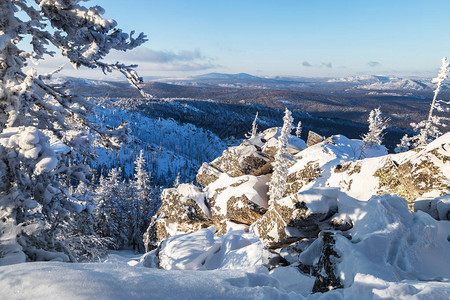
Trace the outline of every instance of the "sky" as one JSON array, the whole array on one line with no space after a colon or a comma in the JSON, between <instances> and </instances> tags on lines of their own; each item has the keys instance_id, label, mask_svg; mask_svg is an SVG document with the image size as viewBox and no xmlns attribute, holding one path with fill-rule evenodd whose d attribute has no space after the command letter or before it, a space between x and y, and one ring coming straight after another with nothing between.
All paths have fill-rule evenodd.
<instances>
[{"instance_id":1,"label":"sky","mask_svg":"<svg viewBox=\"0 0 450 300\"><path fill-rule=\"evenodd\" d=\"M117 52L109 54L108 59L138 64L137 72L143 77L181 77L212 72L231 73L247 73L259 76L337 77L364 74L431 77L436 75L442 56L450 56L450 41L449 37L450 21L450 0L379 0L375 1L355 0L299 0L295 1L211 0L135 0L126 2L122 0L95 0L81 3L86 6L101 5L106 11L104 18L113 18L124 31L144 32L150 41L129 53ZM98 78L100 72L83 70L75 73L68 64L63 72L72 75ZM63 60L57 57L42 64L42 68L51 68Z\"/></svg>"}]
</instances>

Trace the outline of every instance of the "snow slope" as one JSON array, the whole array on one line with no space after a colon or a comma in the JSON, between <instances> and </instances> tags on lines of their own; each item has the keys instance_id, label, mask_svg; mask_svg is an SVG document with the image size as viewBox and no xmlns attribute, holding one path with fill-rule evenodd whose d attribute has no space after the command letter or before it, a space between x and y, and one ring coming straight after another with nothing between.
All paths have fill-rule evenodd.
<instances>
[{"instance_id":1,"label":"snow slope","mask_svg":"<svg viewBox=\"0 0 450 300\"><path fill-rule=\"evenodd\" d=\"M151 269L120 264L93 263L89 264L71 264L56 262L47 262L43 263L28 263L0 268L0 298L5 299L84 299L88 300L97 299L223 299L360 299L448 299L450 295L449 284L436 281L420 282L407 280L399 282L386 281L367 275L357 274L354 285L350 288L341 290L335 290L325 294L320 293L311 295L305 298L302 294L301 286L311 284L293 268L280 268L270 274L267 272L255 273L239 270L189 271Z\"/></svg>"}]
</instances>

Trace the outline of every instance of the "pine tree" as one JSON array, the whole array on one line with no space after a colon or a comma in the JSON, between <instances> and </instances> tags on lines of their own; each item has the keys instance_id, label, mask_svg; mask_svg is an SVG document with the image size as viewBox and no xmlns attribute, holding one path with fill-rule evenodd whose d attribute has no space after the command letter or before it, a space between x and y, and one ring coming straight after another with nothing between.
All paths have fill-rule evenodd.
<instances>
[{"instance_id":1,"label":"pine tree","mask_svg":"<svg viewBox=\"0 0 450 300\"><path fill-rule=\"evenodd\" d=\"M97 226L97 231L100 236L111 238L114 248L119 248L128 244L128 234L129 230L128 213L124 198L128 191L125 187L129 186L122 183L120 174L122 169L112 168L106 178L100 177L100 184L96 192L98 199L98 205L96 211Z\"/></svg>"},{"instance_id":2,"label":"pine tree","mask_svg":"<svg viewBox=\"0 0 450 300\"><path fill-rule=\"evenodd\" d=\"M383 118L380 108L376 108L370 112L368 120L369 124L369 129L368 133L363 136L363 141L369 145L381 145L383 138L383 132L388 126L389 118Z\"/></svg>"},{"instance_id":3,"label":"pine tree","mask_svg":"<svg viewBox=\"0 0 450 300\"><path fill-rule=\"evenodd\" d=\"M442 134L439 128L448 126L442 121L448 121L450 118L446 117L441 117L434 115L434 111L448 111L448 107L446 110L441 104L449 105L450 103L442 100L436 99L442 87L444 81L448 78L448 74L450 70L450 63L445 56L443 57L441 67L437 77L431 81L436 84L436 86L427 119L417 123L410 123L413 129L420 132L416 135L411 137L404 136L395 151L400 152L406 151L410 148L421 147L425 146Z\"/></svg>"},{"instance_id":4,"label":"pine tree","mask_svg":"<svg viewBox=\"0 0 450 300\"><path fill-rule=\"evenodd\" d=\"M135 176L134 185L136 192L135 198L129 200L131 200L133 204L133 211L132 216L134 220L132 220L133 227L132 228L131 240L134 249L141 252L145 251L143 241L143 235L148 226L151 218L151 214L155 212L156 213L155 207L153 207L152 192L150 185L150 178L146 166L146 162L143 150L141 150L139 155L135 161Z\"/></svg>"},{"instance_id":5,"label":"pine tree","mask_svg":"<svg viewBox=\"0 0 450 300\"><path fill-rule=\"evenodd\" d=\"M376 145L381 145L383 140L383 132L388 126L389 118L383 118L379 107L374 109L370 112L368 120L369 124L369 131L362 137L363 143L364 141L358 160L364 155L364 150L368 147L372 147Z\"/></svg>"},{"instance_id":6,"label":"pine tree","mask_svg":"<svg viewBox=\"0 0 450 300\"><path fill-rule=\"evenodd\" d=\"M273 167L273 171L271 179L272 180L268 183L269 187L269 205L273 205L277 201L283 197L286 187L286 179L288 174L289 160L287 156L288 154L287 148L288 144L288 136L292 130L292 125L293 119L290 112L286 107L285 114L282 121L284 121L278 141L277 150L276 154L274 158Z\"/></svg>"},{"instance_id":7,"label":"pine tree","mask_svg":"<svg viewBox=\"0 0 450 300\"><path fill-rule=\"evenodd\" d=\"M179 171L178 173L173 184L173 187L176 188L180 185L180 179L181 175Z\"/></svg>"},{"instance_id":8,"label":"pine tree","mask_svg":"<svg viewBox=\"0 0 450 300\"><path fill-rule=\"evenodd\" d=\"M254 120L252 124L252 128L250 132L247 135L246 133L246 138L251 139L256 137L257 133L257 127L258 111L255 116Z\"/></svg>"},{"instance_id":9,"label":"pine tree","mask_svg":"<svg viewBox=\"0 0 450 300\"><path fill-rule=\"evenodd\" d=\"M112 238L106 237L101 237L96 231L97 221L93 212L97 206L96 202L94 198L95 196L91 189L91 186L84 183L84 181L81 181L76 188L73 197L85 203L83 211L71 213L71 218L66 222L64 222L64 229L60 233L60 237L78 260L87 261L99 260L107 253L108 249L114 247Z\"/></svg>"},{"instance_id":10,"label":"pine tree","mask_svg":"<svg viewBox=\"0 0 450 300\"><path fill-rule=\"evenodd\" d=\"M404 152L409 150L411 146L411 140L406 134L401 138L400 143L401 144L397 144L396 148L394 150L395 153L399 153Z\"/></svg>"},{"instance_id":11,"label":"pine tree","mask_svg":"<svg viewBox=\"0 0 450 300\"><path fill-rule=\"evenodd\" d=\"M147 40L142 33L136 38L121 31L114 21L101 18L104 10L98 6L87 8L79 4L80 0L15 0L11 1L0 1L0 204L1 232L11 232L10 238L3 237L0 243L0 265L31 260L49 260L55 258L70 262L73 258L64 243L56 238L63 223L68 221L72 213L82 211L83 205L71 197L66 182L73 175L72 166L66 166L64 162L71 157L75 162L79 156L88 157L92 152L92 132L99 138L98 143L106 147L117 147L128 131L125 127L107 132L92 125L87 118L93 107L93 103L66 91L64 87L45 83L51 75L38 76L35 70L24 71L28 60L37 61L52 53L46 45L53 45L75 67L99 68L105 72L116 70L124 74L133 85L139 88L140 79L129 65L104 63L103 58L113 49L126 51L135 48ZM69 150L55 153L49 143L50 138L64 143ZM31 40L32 51L21 49L25 37Z\"/></svg>"},{"instance_id":12,"label":"pine tree","mask_svg":"<svg viewBox=\"0 0 450 300\"><path fill-rule=\"evenodd\" d=\"M416 124L412 123L413 128L420 131L418 136L412 139L415 141L415 146L424 146L442 134L437 126L443 126L442 120L443 118L432 115L435 109L440 110L439 102L444 102L437 99L437 97L442 87L443 83L448 77L449 70L450 64L446 57L442 58L442 64L438 76L431 81L436 84L436 87L434 93L433 99L429 111L427 120L420 122Z\"/></svg>"},{"instance_id":13,"label":"pine tree","mask_svg":"<svg viewBox=\"0 0 450 300\"><path fill-rule=\"evenodd\" d=\"M302 129L301 125L302 125L301 121L299 121L296 128L296 136L299 138L301 138Z\"/></svg>"}]
</instances>

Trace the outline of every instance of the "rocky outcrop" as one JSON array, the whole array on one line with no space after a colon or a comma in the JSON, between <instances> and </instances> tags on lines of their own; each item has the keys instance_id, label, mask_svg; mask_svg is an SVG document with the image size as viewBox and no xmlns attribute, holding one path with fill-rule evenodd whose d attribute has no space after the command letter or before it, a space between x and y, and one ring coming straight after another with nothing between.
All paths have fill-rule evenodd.
<instances>
[{"instance_id":1,"label":"rocky outcrop","mask_svg":"<svg viewBox=\"0 0 450 300\"><path fill-rule=\"evenodd\" d=\"M279 130L273 127L235 147L231 147L211 163L204 163L199 170L196 179L202 188L189 184L183 184L175 189L166 189L162 195L162 205L146 234L147 249L157 248L162 249L163 261L168 261L174 257L164 257L164 246L169 241L179 239L173 235L196 232L207 227L210 232L200 252L219 253L224 250L215 241L234 234L233 226L244 226L259 248L265 247L266 256L262 261L269 269L289 265L310 278L312 292L324 292L343 287L347 280L338 269L349 256L344 255L347 244L359 244L366 234L359 221L357 211L364 208L369 213L376 210L367 208L365 204L383 208L383 214L401 206L407 217L404 200L396 196L373 196L387 194L396 194L408 200L411 208L414 201L419 200L414 209L425 211L438 220L448 220L450 215L449 195L450 179L450 133L423 148L400 154L388 155L385 146L375 146L364 149L364 159L358 160L364 144L361 140L352 140L340 135L332 136L323 141L312 133L307 148L304 142L293 136L288 137L290 163L283 198L268 205L268 183L271 178L273 157L278 143ZM392 222L388 218L374 223ZM375 220L376 213L368 221Z\"/></svg>"},{"instance_id":2,"label":"rocky outcrop","mask_svg":"<svg viewBox=\"0 0 450 300\"><path fill-rule=\"evenodd\" d=\"M270 179L275 146L277 145L280 132L279 128L271 128L251 139L243 141L241 145L228 148L222 155L209 163L203 163L196 176L196 180L204 188L201 189L191 184L181 184L178 188L166 189L161 196L162 204L157 214L153 219L145 235L145 243L149 249L155 248L168 236L181 233L189 233L215 224L218 233L225 233L227 221L247 225L251 225L265 214L268 208L267 183ZM306 144L297 137L289 136L288 141L289 153L295 154L306 148Z\"/></svg>"},{"instance_id":3,"label":"rocky outcrop","mask_svg":"<svg viewBox=\"0 0 450 300\"><path fill-rule=\"evenodd\" d=\"M323 230L346 232L353 227L352 220L336 217L337 207L338 189L359 200L367 200L373 195L390 193L397 194L407 199L411 204L417 199L423 199L449 194L450 163L450 133L422 149L394 155L387 155L386 147L378 146L366 149L364 160L357 160L364 142L357 140L352 140L340 135L332 136L323 141L306 148L306 143L293 136L288 137L291 166L288 171L287 184L283 199L268 207L267 184L271 177L273 157L280 129L272 128L251 139L245 141L239 146L231 147L211 163L204 163L199 170L196 179L203 188L199 188L191 184L183 184L175 189L166 189L162 195L162 206L152 221L146 234L147 244L150 248L155 247L167 237L181 233L189 233L215 224L216 234L226 233L228 222L250 225L266 248L277 249L305 239L316 239ZM425 204L417 209L426 210L426 206L430 207L429 213L436 218L448 218L448 211L443 212L447 202L446 198L440 202Z\"/></svg>"},{"instance_id":4,"label":"rocky outcrop","mask_svg":"<svg viewBox=\"0 0 450 300\"><path fill-rule=\"evenodd\" d=\"M379 182L377 194L382 195L387 193L396 194L408 200L410 210L413 210L415 200L430 192L445 194L449 192L450 180L450 147L450 143L440 143L437 140L420 151L410 156L401 155L397 156L393 155L386 160L383 166L378 169L373 175L379 179Z\"/></svg>"},{"instance_id":5,"label":"rocky outcrop","mask_svg":"<svg viewBox=\"0 0 450 300\"><path fill-rule=\"evenodd\" d=\"M257 170L267 163L270 159L266 156L260 151L258 151L258 147L246 142L238 146L231 147L223 152L222 156L218 158L211 162L211 166L219 170L223 173L227 173L233 177L237 177L249 174Z\"/></svg>"},{"instance_id":6,"label":"rocky outcrop","mask_svg":"<svg viewBox=\"0 0 450 300\"><path fill-rule=\"evenodd\" d=\"M169 236L174 234L186 232L193 232L212 225L212 221L210 220L211 214L207 204L205 194L195 186L187 184L181 184L178 188L166 189L162 193L161 198L162 204L156 216L153 217L149 227L144 237L144 241L147 251L155 248L163 240Z\"/></svg>"},{"instance_id":7,"label":"rocky outcrop","mask_svg":"<svg viewBox=\"0 0 450 300\"><path fill-rule=\"evenodd\" d=\"M296 194L282 199L273 204L265 215L254 223L253 230L266 248L280 248L299 240L305 238L317 237L320 230L319 225L337 212L337 201L338 189L313 189L305 193Z\"/></svg>"},{"instance_id":8,"label":"rocky outcrop","mask_svg":"<svg viewBox=\"0 0 450 300\"><path fill-rule=\"evenodd\" d=\"M310 147L314 145L322 142L323 140L324 142L324 137L312 131L309 131L307 141L307 147Z\"/></svg>"},{"instance_id":9,"label":"rocky outcrop","mask_svg":"<svg viewBox=\"0 0 450 300\"><path fill-rule=\"evenodd\" d=\"M221 173L221 171L213 166L207 163L203 163L198 172L196 176L196 180L200 185L205 186L206 186L218 179Z\"/></svg>"}]
</instances>

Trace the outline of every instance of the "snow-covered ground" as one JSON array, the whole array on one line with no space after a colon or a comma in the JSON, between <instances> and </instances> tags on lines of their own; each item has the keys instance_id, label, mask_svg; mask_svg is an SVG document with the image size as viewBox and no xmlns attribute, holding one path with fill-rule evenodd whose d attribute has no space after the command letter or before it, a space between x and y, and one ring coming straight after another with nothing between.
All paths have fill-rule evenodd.
<instances>
[{"instance_id":1,"label":"snow-covered ground","mask_svg":"<svg viewBox=\"0 0 450 300\"><path fill-rule=\"evenodd\" d=\"M366 201L359 201L339 192L338 203L340 218L353 220L354 226L345 235L335 234L336 249L340 257L336 263L338 273L345 288L322 293L311 294L315 278L299 271L295 261L310 265L319 259L322 238L318 238L300 254L293 252L284 256L293 262L290 266L278 267L269 271L266 267L268 253L248 226L229 224L227 234L220 236L214 235L214 228L206 228L190 234L182 234L171 237L162 242L158 262L154 251L140 257L129 251L111 253L107 259L101 263L76 264L56 262L33 262L0 267L0 299L7 299L302 299L306 297L310 299L448 299L450 295L450 255L448 239L450 232L450 221L438 221L421 211L412 214L408 212L406 201L396 196L378 196ZM158 264L166 269L158 269Z\"/></svg>"},{"instance_id":2,"label":"snow-covered ground","mask_svg":"<svg viewBox=\"0 0 450 300\"><path fill-rule=\"evenodd\" d=\"M72 264L57 262L38 262L0 267L0 298L5 299L192 299L304 299L305 295L309 299L448 299L450 295L450 286L449 282L405 280L397 282L383 280L370 275L357 274L351 287L344 289L334 290L324 294L320 293L308 295L308 290L312 287L313 281L292 267L279 267L270 273L262 268L258 270L220 270L198 271L167 270L130 266L126 262L117 261L113 263Z\"/></svg>"}]
</instances>

